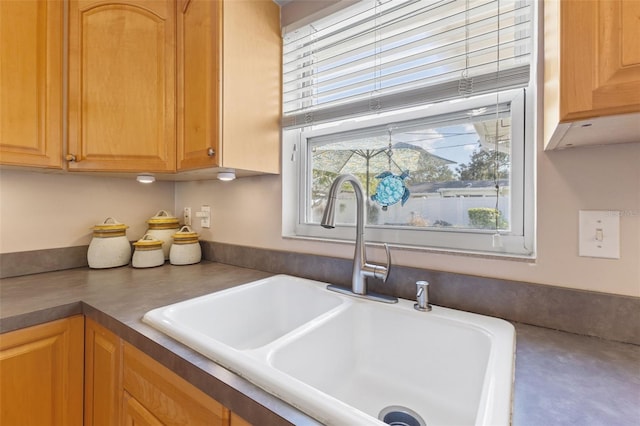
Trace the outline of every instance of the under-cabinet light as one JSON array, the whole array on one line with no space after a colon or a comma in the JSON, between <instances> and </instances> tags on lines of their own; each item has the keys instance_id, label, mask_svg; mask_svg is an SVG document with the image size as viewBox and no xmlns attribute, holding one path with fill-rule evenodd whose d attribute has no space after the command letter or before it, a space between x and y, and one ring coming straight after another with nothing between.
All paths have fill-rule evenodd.
<instances>
[{"instance_id":1,"label":"under-cabinet light","mask_svg":"<svg viewBox=\"0 0 640 426\"><path fill-rule=\"evenodd\" d=\"M148 174L141 174L137 176L136 179L138 182L147 184L155 182L156 179L155 176Z\"/></svg>"},{"instance_id":2,"label":"under-cabinet light","mask_svg":"<svg viewBox=\"0 0 640 426\"><path fill-rule=\"evenodd\" d=\"M223 170L218 172L217 177L219 180L224 181L231 181L235 179L236 178L235 171L236 170L230 169L228 170Z\"/></svg>"}]
</instances>

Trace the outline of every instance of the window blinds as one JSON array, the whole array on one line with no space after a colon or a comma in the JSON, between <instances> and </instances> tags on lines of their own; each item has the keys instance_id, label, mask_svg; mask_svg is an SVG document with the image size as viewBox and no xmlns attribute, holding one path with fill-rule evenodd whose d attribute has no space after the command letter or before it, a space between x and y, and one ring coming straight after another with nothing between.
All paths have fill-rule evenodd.
<instances>
[{"instance_id":1,"label":"window blinds","mask_svg":"<svg viewBox=\"0 0 640 426\"><path fill-rule=\"evenodd\" d=\"M295 31L285 32L283 50L283 127L292 128L363 115L526 86L529 80L531 48L531 0L366 0Z\"/></svg>"}]
</instances>

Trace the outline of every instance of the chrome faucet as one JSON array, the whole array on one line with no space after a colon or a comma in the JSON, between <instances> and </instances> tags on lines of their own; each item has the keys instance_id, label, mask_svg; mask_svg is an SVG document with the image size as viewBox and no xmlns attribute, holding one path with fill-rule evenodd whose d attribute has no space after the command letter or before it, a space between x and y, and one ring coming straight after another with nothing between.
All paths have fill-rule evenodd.
<instances>
[{"instance_id":1,"label":"chrome faucet","mask_svg":"<svg viewBox=\"0 0 640 426\"><path fill-rule=\"evenodd\" d=\"M357 178L350 174L342 174L337 177L330 188L327 205L322 218L321 225L326 228L335 228L335 207L338 193L343 183L349 182L354 189L357 204L356 215L356 236L352 276L352 287L350 291L339 286L329 285L330 290L388 303L395 303L399 300L394 297L368 292L366 277L380 278L385 283L388 277L391 265L389 247L384 243L387 259L386 266L367 262L364 238L364 231L366 219L365 208L365 198L363 189Z\"/></svg>"}]
</instances>

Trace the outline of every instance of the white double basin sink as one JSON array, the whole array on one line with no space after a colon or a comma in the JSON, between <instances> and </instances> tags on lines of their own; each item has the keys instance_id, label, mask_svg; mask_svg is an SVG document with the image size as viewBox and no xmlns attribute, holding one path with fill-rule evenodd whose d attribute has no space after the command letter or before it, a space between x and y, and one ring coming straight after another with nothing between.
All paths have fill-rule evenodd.
<instances>
[{"instance_id":1,"label":"white double basin sink","mask_svg":"<svg viewBox=\"0 0 640 426\"><path fill-rule=\"evenodd\" d=\"M396 304L384 304L327 291L324 283L282 275L269 278L156 309L144 315L145 322L247 379L325 424L334 425L384 425L378 415L385 409L393 414L385 421L390 424L393 416L410 415L427 425L508 425L510 421L515 335L513 326L504 320L434 306L431 312L419 312L413 308L413 301L401 300Z\"/></svg>"}]
</instances>

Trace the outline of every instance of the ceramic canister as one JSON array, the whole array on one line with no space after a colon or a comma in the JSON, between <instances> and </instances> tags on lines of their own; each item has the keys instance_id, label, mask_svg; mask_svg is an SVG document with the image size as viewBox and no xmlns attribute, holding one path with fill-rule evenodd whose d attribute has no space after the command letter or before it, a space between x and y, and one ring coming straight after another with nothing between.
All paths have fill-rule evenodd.
<instances>
[{"instance_id":1,"label":"ceramic canister","mask_svg":"<svg viewBox=\"0 0 640 426\"><path fill-rule=\"evenodd\" d=\"M87 257L89 267L94 269L109 268L127 265L131 258L131 246L126 234L127 225L121 223L109 216L104 222L93 227L93 237L88 248Z\"/></svg>"},{"instance_id":2,"label":"ceramic canister","mask_svg":"<svg viewBox=\"0 0 640 426\"><path fill-rule=\"evenodd\" d=\"M178 232L173 235L173 243L170 250L170 263L174 265L187 265L197 263L201 261L201 248L198 239L198 234L192 231L190 227L185 225Z\"/></svg>"},{"instance_id":3,"label":"ceramic canister","mask_svg":"<svg viewBox=\"0 0 640 426\"><path fill-rule=\"evenodd\" d=\"M145 234L142 238L133 244L135 249L132 260L132 266L136 268L148 268L163 265L165 261L163 250L162 251L163 242L155 238L148 234Z\"/></svg>"},{"instance_id":4,"label":"ceramic canister","mask_svg":"<svg viewBox=\"0 0 640 426\"><path fill-rule=\"evenodd\" d=\"M162 248L165 261L169 259L171 244L172 246L172 236L180 229L179 220L178 218L171 216L171 214L165 210L161 210L147 221L148 225L148 231L145 233L163 242Z\"/></svg>"}]
</instances>

